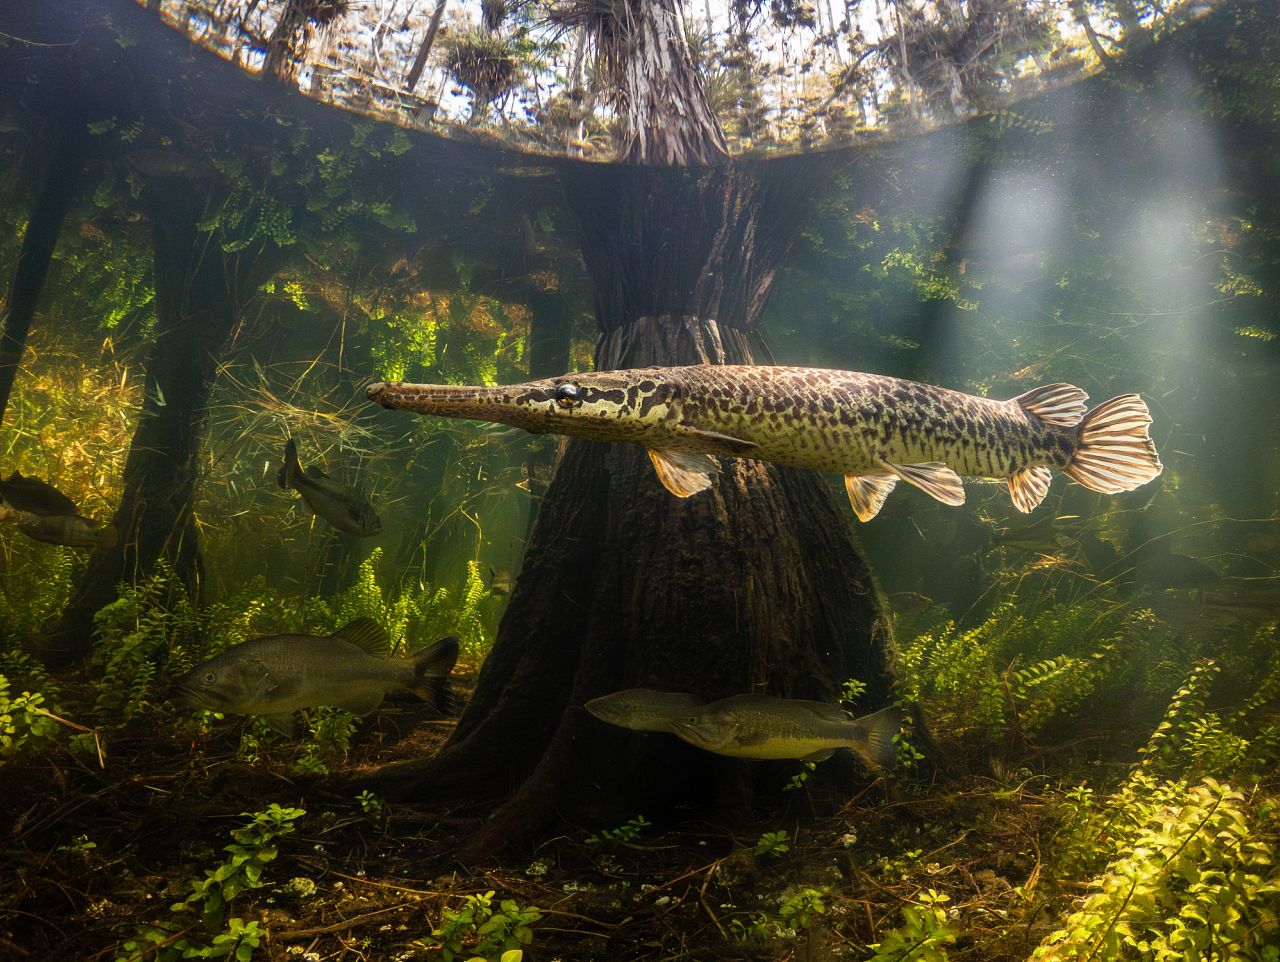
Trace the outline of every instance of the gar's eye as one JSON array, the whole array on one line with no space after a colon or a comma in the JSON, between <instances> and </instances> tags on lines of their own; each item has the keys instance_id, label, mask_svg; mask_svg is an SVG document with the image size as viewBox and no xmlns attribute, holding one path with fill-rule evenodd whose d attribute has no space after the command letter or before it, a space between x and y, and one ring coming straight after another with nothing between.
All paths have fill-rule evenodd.
<instances>
[{"instance_id":1,"label":"gar's eye","mask_svg":"<svg viewBox=\"0 0 1280 962\"><path fill-rule=\"evenodd\" d=\"M575 382L563 382L556 387L554 397L556 404L565 409L576 407L582 403L582 390Z\"/></svg>"},{"instance_id":2,"label":"gar's eye","mask_svg":"<svg viewBox=\"0 0 1280 962\"><path fill-rule=\"evenodd\" d=\"M203 674L202 681L206 684L213 684L217 679L216 672L210 671Z\"/></svg>"}]
</instances>

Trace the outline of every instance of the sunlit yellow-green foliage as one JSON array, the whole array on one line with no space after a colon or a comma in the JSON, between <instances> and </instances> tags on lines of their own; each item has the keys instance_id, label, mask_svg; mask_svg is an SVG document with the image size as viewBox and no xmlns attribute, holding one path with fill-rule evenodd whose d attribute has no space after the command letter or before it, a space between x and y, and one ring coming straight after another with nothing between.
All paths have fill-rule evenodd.
<instances>
[{"instance_id":1,"label":"sunlit yellow-green foliage","mask_svg":"<svg viewBox=\"0 0 1280 962\"><path fill-rule=\"evenodd\" d=\"M1040 607L1007 601L998 605L992 614L974 627L963 630L942 614L901 643L898 667L905 695L925 705L938 730L949 737L996 742L1015 730L1029 735L1054 720L1069 717L1083 704L1104 699L1142 703L1168 694L1195 649L1195 644L1139 604L1120 604L1106 600ZM1242 672L1276 661L1278 654L1252 650L1242 643Z\"/></svg>"},{"instance_id":2,"label":"sunlit yellow-green foliage","mask_svg":"<svg viewBox=\"0 0 1280 962\"><path fill-rule=\"evenodd\" d=\"M1273 962L1280 954L1280 871L1276 866L1277 808L1280 797L1259 796L1207 777L1200 782L1135 780L1110 804L1117 809L1105 829L1123 843L1124 853L1088 884L1092 892L1032 954L1034 962L1100 959L1144 959L1198 962L1230 958L1250 962Z\"/></svg>"},{"instance_id":3,"label":"sunlit yellow-green foliage","mask_svg":"<svg viewBox=\"0 0 1280 962\"><path fill-rule=\"evenodd\" d=\"M487 652L490 640L486 638L481 606L489 594L477 562L467 562L465 581L460 588L437 587L422 582L402 586L398 592L385 591L378 580L383 552L376 547L360 566L354 584L330 599L313 599L308 608L308 620L334 630L356 618L369 617L386 628L391 643L390 654L411 653L450 633L459 637L463 658L477 664Z\"/></svg>"},{"instance_id":4,"label":"sunlit yellow-green foliage","mask_svg":"<svg viewBox=\"0 0 1280 962\"><path fill-rule=\"evenodd\" d=\"M125 458L132 435L145 379L143 366L131 354L116 355L111 335L57 331L39 324L31 335L4 421L0 457L8 468L49 482L75 501L83 515L108 521L118 498Z\"/></svg>"}]
</instances>

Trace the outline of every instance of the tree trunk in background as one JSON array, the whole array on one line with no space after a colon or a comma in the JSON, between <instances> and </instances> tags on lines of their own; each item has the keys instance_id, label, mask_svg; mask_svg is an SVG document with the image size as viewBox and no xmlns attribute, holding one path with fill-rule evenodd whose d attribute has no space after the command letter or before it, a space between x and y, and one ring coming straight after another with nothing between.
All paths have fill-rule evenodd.
<instances>
[{"instance_id":1,"label":"tree trunk in background","mask_svg":"<svg viewBox=\"0 0 1280 962\"><path fill-rule=\"evenodd\" d=\"M285 83L292 83L298 62L306 46L306 34L309 6L308 0L285 0L285 6L267 42L262 74Z\"/></svg>"},{"instance_id":2,"label":"tree trunk in background","mask_svg":"<svg viewBox=\"0 0 1280 962\"><path fill-rule=\"evenodd\" d=\"M89 135L83 119L77 114L56 122L62 127L47 146L49 153L43 177L35 194L6 304L7 310L0 338L0 422L6 411L16 374L21 363L30 326L64 220L76 194L89 151Z\"/></svg>"},{"instance_id":3,"label":"tree trunk in background","mask_svg":"<svg viewBox=\"0 0 1280 962\"><path fill-rule=\"evenodd\" d=\"M555 376L567 372L569 368L573 315L569 298L558 287L549 290L531 289L525 299L531 313L529 344L529 377L533 379ZM533 442L526 464L531 502L528 533L531 533L539 505L546 493L555 465L556 439L546 438Z\"/></svg>"},{"instance_id":4,"label":"tree trunk in background","mask_svg":"<svg viewBox=\"0 0 1280 962\"><path fill-rule=\"evenodd\" d=\"M404 81L406 89L412 92L417 85L425 68L431 50L434 44L446 6L446 0L438 0L425 36L414 61Z\"/></svg>"},{"instance_id":5,"label":"tree trunk in background","mask_svg":"<svg viewBox=\"0 0 1280 962\"><path fill-rule=\"evenodd\" d=\"M386 767L376 779L383 791L420 798L502 797L504 802L465 854L474 859L534 835L559 813L618 821L641 811L654 817L683 808L739 815L749 808L757 778L775 792L785 780L777 765L753 765L701 752L670 736L634 734L595 720L581 706L590 698L635 685L714 697L752 691L836 701L843 681L859 677L869 686L862 707L877 708L889 699L888 632L872 577L855 544L851 511L818 474L738 459L722 459L723 474L712 490L683 501L661 488L642 446L570 441L535 522L521 574L476 688L452 737L434 758ZM782 259L837 159L835 155L745 164L727 162L723 139L688 55L676 0L611 4L592 29L617 45L603 55L623 86L619 100L629 125L624 148L629 165L571 165L560 171L566 197L580 220L583 258L593 281L598 334L595 362L600 369L696 363L752 363L747 337L758 323ZM825 776L849 773L849 762L824 765Z\"/></svg>"},{"instance_id":6,"label":"tree trunk in background","mask_svg":"<svg viewBox=\"0 0 1280 962\"><path fill-rule=\"evenodd\" d=\"M760 774L773 790L784 779L776 765L755 766L700 752L671 737L636 735L598 722L580 707L589 698L633 685L694 692L712 698L750 691L834 701L849 677L868 682L867 710L889 700L888 633L873 580L856 546L850 508L818 474L738 459L722 459L723 474L713 491L683 501L662 489L641 446L571 441L539 512L519 580L476 691L450 741L436 758L384 768L378 784L391 793L444 798L513 794L468 852L475 858L534 833L557 812L614 820L680 808L742 810ZM751 363L748 335L760 318L775 272L831 161L812 159L698 169L583 166L564 171L565 190L582 222L584 256L596 286L599 368L691 363Z\"/></svg>"},{"instance_id":7,"label":"tree trunk in background","mask_svg":"<svg viewBox=\"0 0 1280 962\"><path fill-rule=\"evenodd\" d=\"M119 538L113 547L95 549L57 628L36 643L40 655L49 665L63 666L90 653L93 617L100 608L115 599L120 582L134 582L151 574L158 559L166 558L190 593L198 590L201 566L193 512L201 446L205 435L208 403L224 345L239 320L235 284L218 241L196 229L205 201L184 182L177 186L150 189L149 203L153 226L157 318L154 343L148 360L144 399L124 469L122 498L113 520Z\"/></svg>"},{"instance_id":8,"label":"tree trunk in background","mask_svg":"<svg viewBox=\"0 0 1280 962\"><path fill-rule=\"evenodd\" d=\"M622 85L622 115L627 125L618 157L626 163L683 166L715 164L728 154L725 140L697 75L685 40L681 0L626 0L613 4L618 19L611 29L617 48L612 54L613 62L626 62L621 76L616 78Z\"/></svg>"}]
</instances>

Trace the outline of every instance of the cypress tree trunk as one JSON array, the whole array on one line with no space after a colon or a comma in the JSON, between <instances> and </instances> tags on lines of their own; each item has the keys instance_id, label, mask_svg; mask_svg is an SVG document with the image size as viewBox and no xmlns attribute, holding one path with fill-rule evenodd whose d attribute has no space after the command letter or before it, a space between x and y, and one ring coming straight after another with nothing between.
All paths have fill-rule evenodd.
<instances>
[{"instance_id":1,"label":"cypress tree trunk","mask_svg":"<svg viewBox=\"0 0 1280 962\"><path fill-rule=\"evenodd\" d=\"M700 752L666 735L635 735L597 721L580 708L585 700L623 687L642 686L720 697L752 690L833 701L848 677L868 682L867 709L884 704L889 696L888 637L872 578L856 547L850 508L818 474L728 458L721 481L708 493L679 501L662 488L640 446L571 442L538 514L521 575L472 700L440 756L385 768L378 779L382 790L419 799L511 795L469 852L475 858L537 831L555 812L607 818L685 807L737 810L750 796L754 774L777 778L776 766L753 766ZM751 363L748 336L763 309L777 265L807 206L805 201L823 161L680 169L586 166L563 175L583 226L586 262L596 282L599 369L690 363Z\"/></svg>"},{"instance_id":2,"label":"cypress tree trunk","mask_svg":"<svg viewBox=\"0 0 1280 962\"><path fill-rule=\"evenodd\" d=\"M834 701L849 677L866 681L868 710L889 700L888 634L874 583L854 541L850 508L819 475L758 462L722 458L722 479L709 491L681 501L661 487L641 446L570 442L535 521L522 571L473 696L450 740L434 758L388 766L375 779L383 792L422 799L497 797L504 801L463 857L478 858L538 833L557 813L609 819L691 808L731 815L750 803L757 775L775 789L781 780L777 765L754 765L698 751L669 735L636 735L593 719L581 706L592 697L636 685L715 698L751 691ZM567 165L560 176L581 224L583 257L595 287L598 369L695 363L752 363L748 337L759 321L779 265L835 156L732 164L685 49L676 0L628 1L609 7L614 20L593 30L618 44L603 59L625 65L620 109L629 122L623 152L630 165Z\"/></svg>"},{"instance_id":3,"label":"cypress tree trunk","mask_svg":"<svg viewBox=\"0 0 1280 962\"><path fill-rule=\"evenodd\" d=\"M118 584L146 577L160 558L167 559L189 592L197 592L200 578L200 559L193 511L201 445L205 435L207 408L224 345L239 320L234 278L217 240L197 230L204 199L194 193L187 182L147 190L153 230L157 314L155 340L148 358L145 395L124 470L122 498L112 522L119 538L112 548L96 548L57 628L36 643L41 656L49 665L61 667L86 655L91 650L93 614L116 597ZM253 273L269 266L260 257Z\"/></svg>"},{"instance_id":4,"label":"cypress tree trunk","mask_svg":"<svg viewBox=\"0 0 1280 962\"><path fill-rule=\"evenodd\" d=\"M88 155L88 133L83 119L77 114L56 122L62 127L48 146L49 154L41 182L35 195L7 300L7 309L0 337L0 421L5 413L37 304L63 223L73 201Z\"/></svg>"}]
</instances>

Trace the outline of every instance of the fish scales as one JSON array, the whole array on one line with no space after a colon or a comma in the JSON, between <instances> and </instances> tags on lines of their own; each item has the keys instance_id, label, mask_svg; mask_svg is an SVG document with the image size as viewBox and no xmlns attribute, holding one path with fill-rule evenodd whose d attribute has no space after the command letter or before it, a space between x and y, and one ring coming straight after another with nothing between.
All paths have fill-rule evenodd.
<instances>
[{"instance_id":1,"label":"fish scales","mask_svg":"<svg viewBox=\"0 0 1280 962\"><path fill-rule=\"evenodd\" d=\"M796 466L848 474L875 470L881 460L897 463L944 462L959 474L978 476L1007 476L1036 457L1058 468L1066 465L1073 448L1071 429L1036 422L1014 401L998 401L887 376L841 371L790 367L717 366L712 368L651 369L676 373L674 382L684 388L682 413L693 424L758 444L751 456Z\"/></svg>"},{"instance_id":2,"label":"fish scales","mask_svg":"<svg viewBox=\"0 0 1280 962\"><path fill-rule=\"evenodd\" d=\"M1028 513L1045 499L1054 467L1089 489L1109 494L1130 490L1157 477L1163 468L1148 433L1151 416L1137 395L1120 395L1086 412L1086 393L1069 384L1049 384L1008 400L996 400L884 375L803 367L695 365L577 373L515 385L489 387L384 383L370 385L368 396L388 408L504 423L536 433L557 433L599 441L636 442L645 445L661 482L675 495L686 498L712 486L720 467L709 455L733 456L843 474L854 510L863 522L875 516L898 480L904 480L947 504L964 503L961 476L1006 478L1016 508Z\"/></svg>"}]
</instances>

